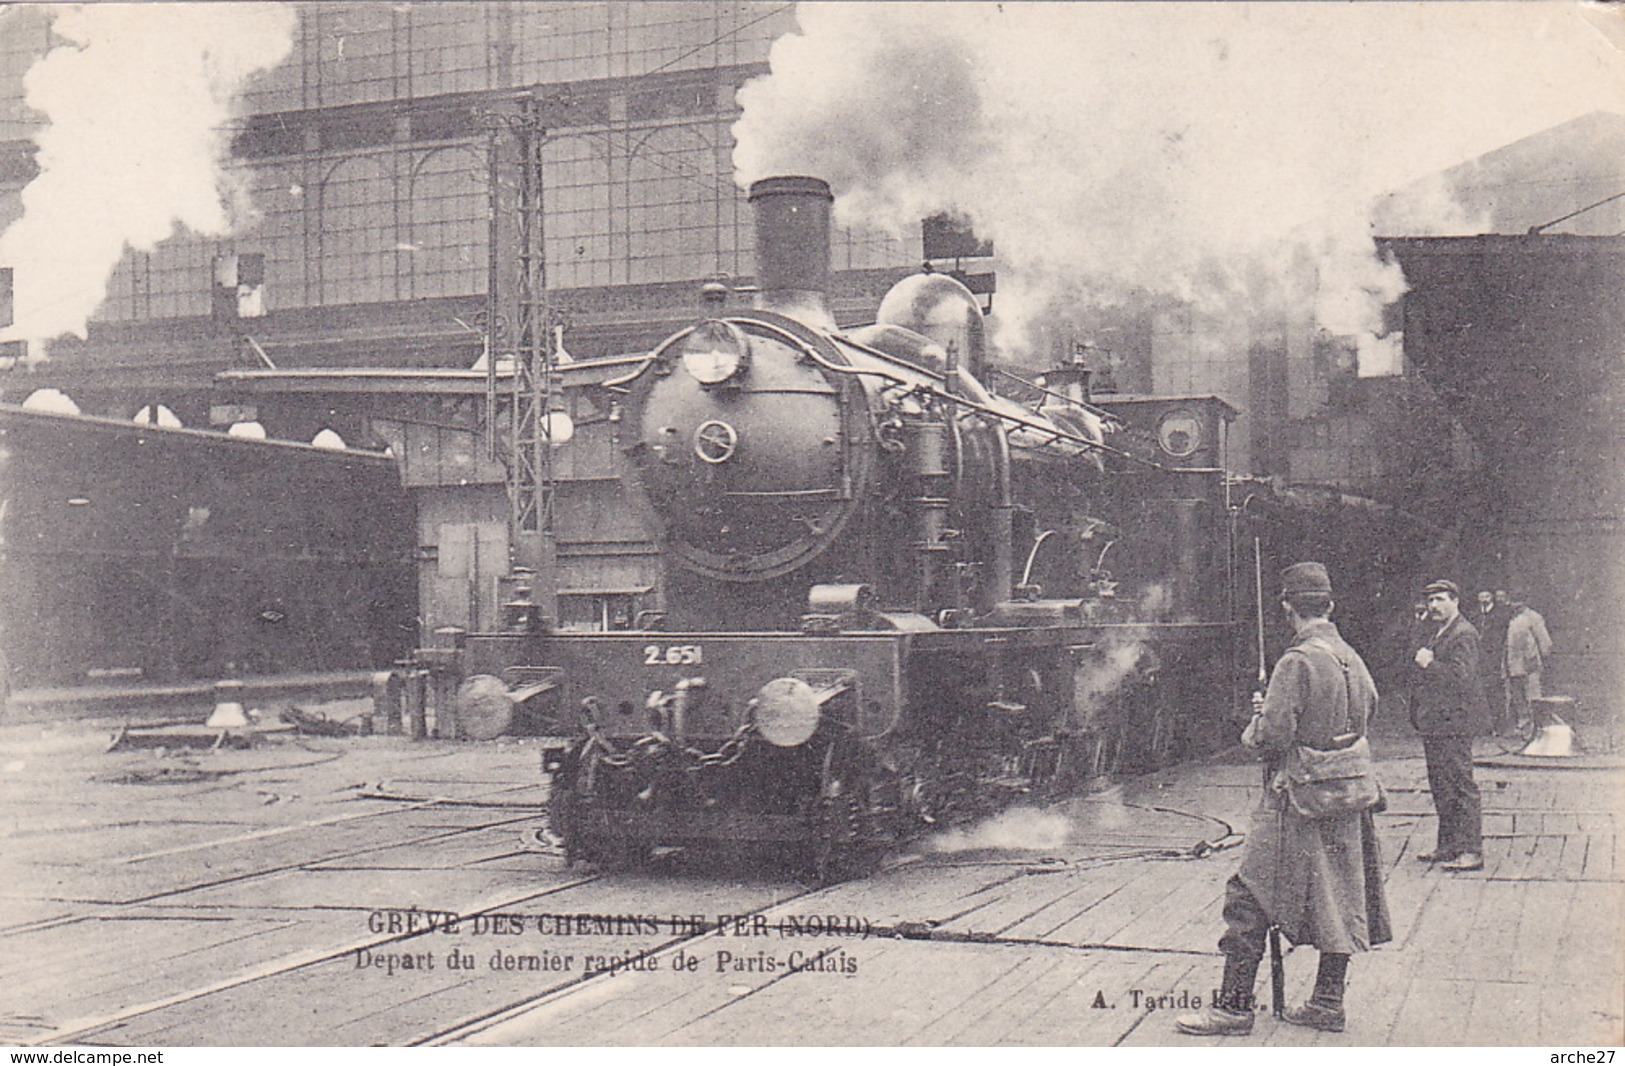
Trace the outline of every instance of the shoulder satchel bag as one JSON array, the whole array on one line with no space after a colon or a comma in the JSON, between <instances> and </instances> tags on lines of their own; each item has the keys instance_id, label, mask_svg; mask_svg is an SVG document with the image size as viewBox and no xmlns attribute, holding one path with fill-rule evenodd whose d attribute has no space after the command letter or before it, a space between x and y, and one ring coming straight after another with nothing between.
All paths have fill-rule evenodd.
<instances>
[{"instance_id":1,"label":"shoulder satchel bag","mask_svg":"<svg viewBox=\"0 0 1625 1066\"><path fill-rule=\"evenodd\" d=\"M1363 812L1377 807L1382 797L1367 738L1362 734L1349 745L1326 751L1297 743L1289 753L1285 768L1287 791L1292 807L1305 818L1318 820ZM1316 640L1316 644L1336 661L1343 672L1348 699L1345 715L1345 728L1349 727L1353 693L1349 666L1324 643Z\"/></svg>"}]
</instances>

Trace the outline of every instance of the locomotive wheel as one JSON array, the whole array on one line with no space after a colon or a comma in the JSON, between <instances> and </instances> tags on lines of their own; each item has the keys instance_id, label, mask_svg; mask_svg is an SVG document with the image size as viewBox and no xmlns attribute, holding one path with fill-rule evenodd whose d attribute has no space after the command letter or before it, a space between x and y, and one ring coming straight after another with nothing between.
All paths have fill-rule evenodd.
<instances>
[{"instance_id":1,"label":"locomotive wheel","mask_svg":"<svg viewBox=\"0 0 1625 1066\"><path fill-rule=\"evenodd\" d=\"M806 854L806 873L816 885L828 885L866 876L878 865L882 853L869 831L871 819L867 810L856 794L850 792L834 798L821 800L814 821L814 833Z\"/></svg>"},{"instance_id":2,"label":"locomotive wheel","mask_svg":"<svg viewBox=\"0 0 1625 1066\"><path fill-rule=\"evenodd\" d=\"M602 867L611 871L635 870L647 864L653 856L654 850L652 846L640 842L617 838L612 838L599 843L594 847L595 861Z\"/></svg>"},{"instance_id":3,"label":"locomotive wheel","mask_svg":"<svg viewBox=\"0 0 1625 1066\"><path fill-rule=\"evenodd\" d=\"M587 861L609 869L627 869L645 864L653 854L654 846L612 835L588 834L579 815L582 790L592 788L591 778L585 783L581 782L582 764L579 752L572 752L552 778L548 809L549 826L554 835L561 839L566 865L570 866L580 861Z\"/></svg>"},{"instance_id":4,"label":"locomotive wheel","mask_svg":"<svg viewBox=\"0 0 1625 1066\"><path fill-rule=\"evenodd\" d=\"M808 856L808 873L815 884L824 885L836 883L848 877L847 869L857 842L853 826L857 811L851 797L844 795L833 799L821 799L814 823L814 833Z\"/></svg>"}]
</instances>

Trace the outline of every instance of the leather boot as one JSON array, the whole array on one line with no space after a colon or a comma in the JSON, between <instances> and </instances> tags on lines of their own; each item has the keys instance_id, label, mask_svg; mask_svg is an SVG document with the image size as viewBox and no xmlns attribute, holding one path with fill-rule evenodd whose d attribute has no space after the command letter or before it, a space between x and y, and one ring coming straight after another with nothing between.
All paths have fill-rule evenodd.
<instances>
[{"instance_id":1,"label":"leather boot","mask_svg":"<svg viewBox=\"0 0 1625 1066\"><path fill-rule=\"evenodd\" d=\"M1185 1034L1203 1036L1226 1035L1246 1035L1252 1031L1254 1020L1253 988L1261 959L1227 955L1221 986L1215 1002L1194 1013L1179 1016L1176 1020L1176 1029Z\"/></svg>"},{"instance_id":2,"label":"leather boot","mask_svg":"<svg viewBox=\"0 0 1625 1066\"><path fill-rule=\"evenodd\" d=\"M1283 1018L1290 1023L1330 1032L1343 1032L1347 1023L1343 1003L1347 967L1351 956L1343 954L1321 953L1319 960L1315 987L1310 1000L1301 1006L1287 1008L1283 1013Z\"/></svg>"}]
</instances>

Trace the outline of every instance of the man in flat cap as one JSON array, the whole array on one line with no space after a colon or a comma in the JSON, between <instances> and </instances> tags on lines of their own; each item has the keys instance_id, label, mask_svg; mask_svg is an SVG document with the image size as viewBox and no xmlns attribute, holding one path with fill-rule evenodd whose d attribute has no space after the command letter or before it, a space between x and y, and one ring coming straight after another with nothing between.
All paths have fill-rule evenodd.
<instances>
[{"instance_id":1,"label":"man in flat cap","mask_svg":"<svg viewBox=\"0 0 1625 1066\"><path fill-rule=\"evenodd\" d=\"M1473 738L1489 730L1488 711L1481 684L1479 634L1459 610L1459 587L1450 580L1436 580L1424 588L1429 620L1437 629L1415 654L1411 706L1411 722L1422 736L1429 784L1438 816L1436 847L1418 858L1453 873L1483 869L1480 796L1471 768Z\"/></svg>"},{"instance_id":2,"label":"man in flat cap","mask_svg":"<svg viewBox=\"0 0 1625 1066\"><path fill-rule=\"evenodd\" d=\"M1346 747L1363 736L1376 707L1377 692L1366 665L1330 620L1332 583L1322 563L1297 563L1282 572L1281 606L1294 631L1294 640L1276 665L1262 701L1241 740L1265 759L1267 784L1262 805L1247 836L1240 868L1227 884L1223 914L1227 927L1218 944L1226 959L1221 986L1213 1004L1176 1020L1178 1030L1195 1035L1239 1035L1251 1032L1254 1020L1253 989L1271 925L1295 944L1311 944L1321 952L1315 987L1308 1003L1284 1010L1287 1022L1332 1032L1345 1029L1343 994L1349 956L1392 938L1372 815L1369 811L1309 820L1289 803L1281 766L1298 743L1323 750Z\"/></svg>"}]
</instances>

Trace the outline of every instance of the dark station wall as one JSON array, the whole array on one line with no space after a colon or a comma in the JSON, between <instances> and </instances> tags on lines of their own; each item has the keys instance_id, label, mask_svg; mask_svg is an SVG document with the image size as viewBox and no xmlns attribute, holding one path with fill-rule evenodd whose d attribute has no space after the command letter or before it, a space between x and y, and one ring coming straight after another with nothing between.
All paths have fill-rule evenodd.
<instances>
[{"instance_id":1,"label":"dark station wall","mask_svg":"<svg viewBox=\"0 0 1625 1066\"><path fill-rule=\"evenodd\" d=\"M1587 716L1617 718L1625 701L1625 540L1620 526L1625 494L1625 240L1557 235L1515 237L1425 238L1390 241L1412 287L1404 299L1404 344L1407 358L1431 384L1467 431L1482 457L1472 490L1453 502L1454 514L1432 516L1460 529L1459 577L1464 589L1505 588L1544 614L1557 648L1545 688L1585 699Z\"/></svg>"}]
</instances>

